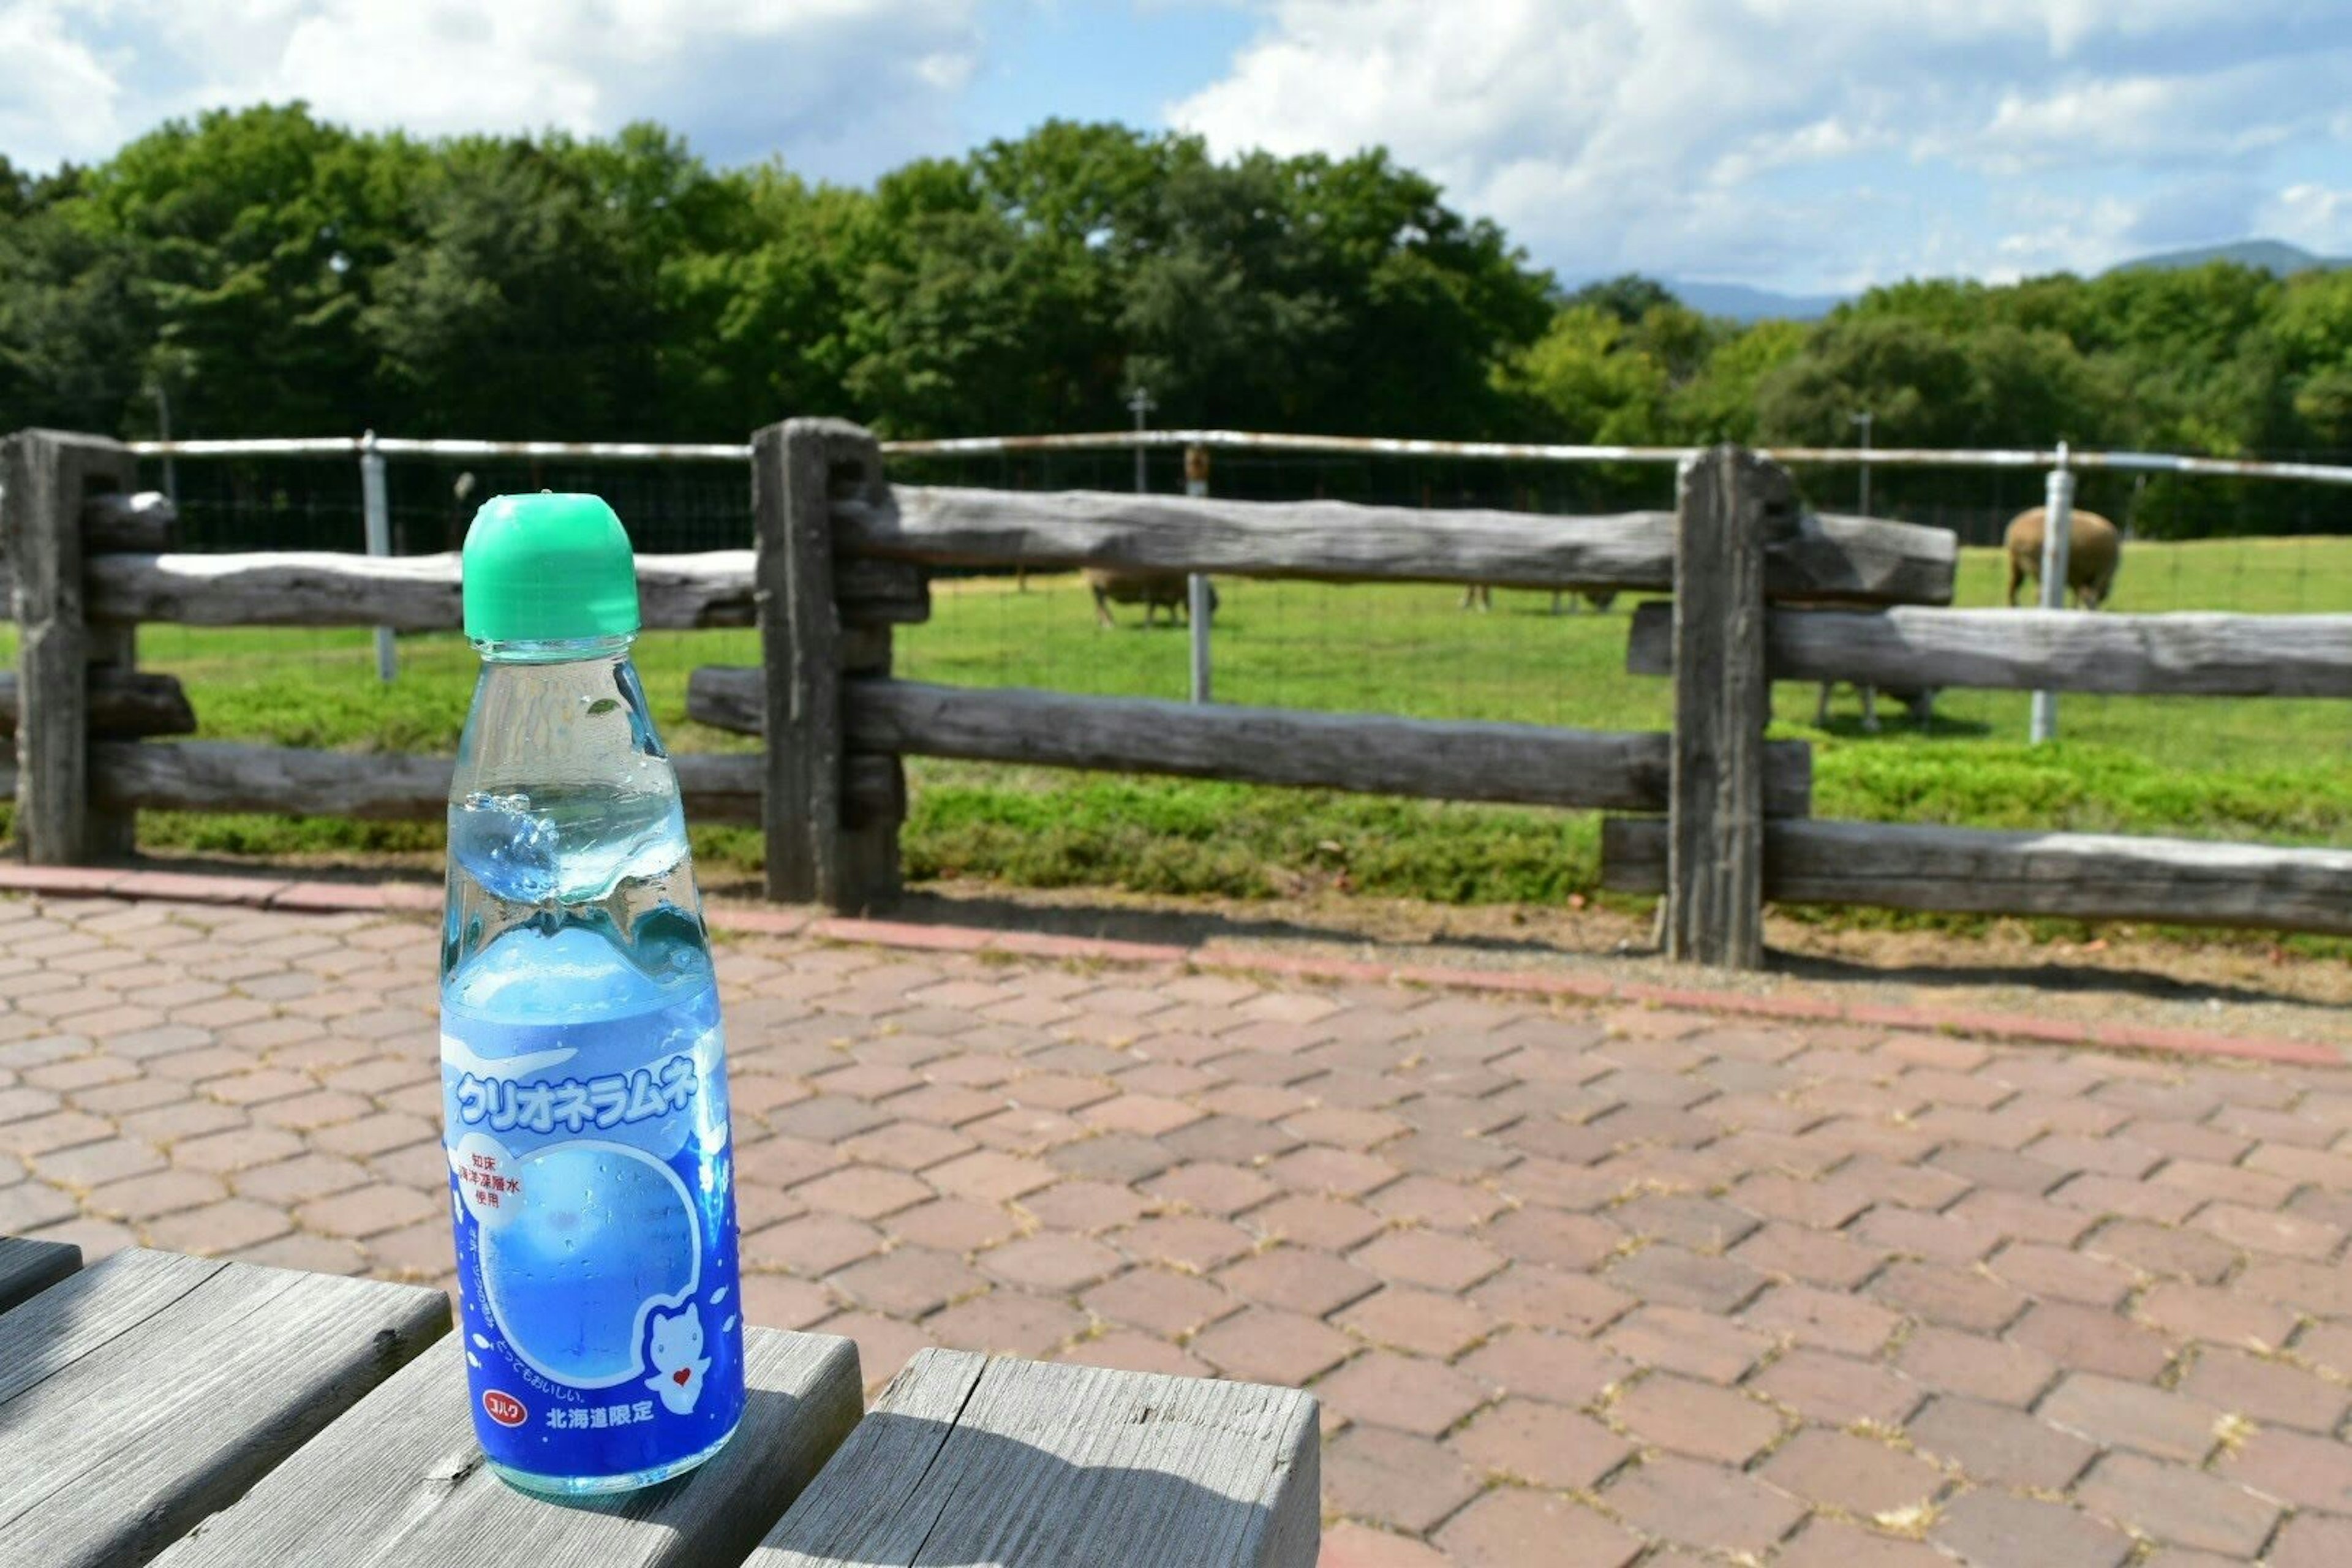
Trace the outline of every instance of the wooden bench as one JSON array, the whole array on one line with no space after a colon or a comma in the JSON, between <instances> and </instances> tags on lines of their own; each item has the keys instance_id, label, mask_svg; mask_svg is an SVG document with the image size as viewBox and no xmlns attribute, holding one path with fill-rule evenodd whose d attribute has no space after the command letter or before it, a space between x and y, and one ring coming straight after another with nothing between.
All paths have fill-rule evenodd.
<instances>
[{"instance_id":1,"label":"wooden bench","mask_svg":"<svg viewBox=\"0 0 2352 1568\"><path fill-rule=\"evenodd\" d=\"M614 1500L562 1505L517 1493L487 1472L472 1437L461 1355L445 1296L421 1288L132 1250L80 1271L74 1247L0 1238L0 1568L282 1563L333 1568L500 1563L693 1568L1101 1563L1138 1568L1313 1568L1319 1539L1316 1402L1297 1391L930 1351L915 1357L863 1421L856 1347L841 1337L752 1329L746 1345L751 1396L740 1433L715 1459L682 1479Z\"/></svg>"}]
</instances>

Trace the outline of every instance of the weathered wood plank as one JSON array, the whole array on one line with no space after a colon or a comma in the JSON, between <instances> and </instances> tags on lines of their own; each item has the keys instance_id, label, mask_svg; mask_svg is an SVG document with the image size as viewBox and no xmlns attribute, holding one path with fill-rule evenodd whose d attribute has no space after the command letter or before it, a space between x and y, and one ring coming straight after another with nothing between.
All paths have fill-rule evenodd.
<instances>
[{"instance_id":1,"label":"weathered wood plank","mask_svg":"<svg viewBox=\"0 0 2352 1568\"><path fill-rule=\"evenodd\" d=\"M95 495L86 500L81 516L85 555L125 552L149 554L169 552L176 542L178 518L175 505L163 493L152 491L128 493L117 490Z\"/></svg>"},{"instance_id":2,"label":"weathered wood plank","mask_svg":"<svg viewBox=\"0 0 2352 1568\"><path fill-rule=\"evenodd\" d=\"M1433 511L1327 501L1267 503L1221 499L1095 492L1019 492L900 486L883 502L844 502L837 514L837 542L843 552L941 565L1108 566L1211 574L1342 581L1434 581L1551 589L1668 590L1673 581L1673 514L1653 511L1572 519L1486 510ZM1768 552L1767 582L1774 596L1843 599L1866 603L1948 603L1958 551L1950 531L1872 519L1809 515Z\"/></svg>"},{"instance_id":3,"label":"weathered wood plank","mask_svg":"<svg viewBox=\"0 0 2352 1568\"><path fill-rule=\"evenodd\" d=\"M844 745L836 908L865 910L895 896L903 886L898 836L906 801L903 767L898 755L853 753ZM929 572L910 563L836 556L833 563L839 634L833 647L836 679L874 665L866 644L877 635L885 640L877 673L887 674L889 626L929 618ZM845 501L882 502L889 493L880 446L870 432L853 425L832 427L825 441L827 540L833 536L832 511Z\"/></svg>"},{"instance_id":4,"label":"weathered wood plank","mask_svg":"<svg viewBox=\"0 0 2352 1568\"><path fill-rule=\"evenodd\" d=\"M839 617L845 626L919 624L929 618L929 573L913 563L866 557L843 556L835 562L835 593ZM878 487L876 496L887 495L887 487Z\"/></svg>"},{"instance_id":5,"label":"weathered wood plank","mask_svg":"<svg viewBox=\"0 0 2352 1568\"><path fill-rule=\"evenodd\" d=\"M196 720L179 679L165 673L128 671L100 664L89 668L87 688L89 730L95 736L120 738L194 733ZM0 671L0 736L15 733L19 715L19 682L15 671Z\"/></svg>"},{"instance_id":6,"label":"weathered wood plank","mask_svg":"<svg viewBox=\"0 0 2352 1568\"><path fill-rule=\"evenodd\" d=\"M91 495L135 483L136 459L124 447L102 438L44 430L25 430L0 443L0 555L10 563L12 613L18 627L17 676L25 698L16 732L17 777L13 831L21 856L33 864L80 864L120 846L125 825L92 809L89 793L87 675L94 656L127 662L124 649L111 639L95 638L87 624L82 537L83 502Z\"/></svg>"},{"instance_id":7,"label":"weathered wood plank","mask_svg":"<svg viewBox=\"0 0 2352 1568\"><path fill-rule=\"evenodd\" d=\"M752 465L755 563L763 667L776 675L764 690L765 778L762 816L765 892L772 900L823 900L837 889L840 768L839 626L834 591L825 421L794 419L754 433Z\"/></svg>"},{"instance_id":8,"label":"weathered wood plank","mask_svg":"<svg viewBox=\"0 0 2352 1568\"><path fill-rule=\"evenodd\" d=\"M119 1255L67 1279L0 1319L0 1562L115 1568L142 1564L205 1516L229 1502L448 1328L448 1301L440 1292L412 1287L132 1252Z\"/></svg>"},{"instance_id":9,"label":"weathered wood plank","mask_svg":"<svg viewBox=\"0 0 2352 1568\"><path fill-rule=\"evenodd\" d=\"M2352 934L2352 851L2107 835L2021 832L1838 821L1772 823L1766 830L1766 895L1783 903L1846 903L1923 910L2121 920ZM1664 825L1654 820L1612 818L1603 825L1603 886L1622 892L1663 890Z\"/></svg>"},{"instance_id":10,"label":"weathered wood plank","mask_svg":"<svg viewBox=\"0 0 2352 1568\"><path fill-rule=\"evenodd\" d=\"M95 620L219 626L386 626L407 631L457 629L462 622L458 557L452 553L393 558L329 552L284 552L245 554L127 554L93 557L86 567L89 615ZM656 630L754 625L751 551L719 551L690 554L639 556L637 567L643 625Z\"/></svg>"},{"instance_id":11,"label":"weathered wood plank","mask_svg":"<svg viewBox=\"0 0 2352 1568\"><path fill-rule=\"evenodd\" d=\"M445 816L453 769L450 758L393 753L350 753L218 742L100 743L92 747L97 797L112 807L200 811L243 811L395 820L434 820ZM702 822L746 823L758 821L761 760L751 754L686 753L673 756L689 818Z\"/></svg>"},{"instance_id":12,"label":"weathered wood plank","mask_svg":"<svg viewBox=\"0 0 2352 1568\"><path fill-rule=\"evenodd\" d=\"M0 1314L74 1273L81 1265L81 1252L77 1246L0 1236Z\"/></svg>"},{"instance_id":13,"label":"weathered wood plank","mask_svg":"<svg viewBox=\"0 0 2352 1568\"><path fill-rule=\"evenodd\" d=\"M1596 809L1663 810L1670 762L1668 737L1661 733L1608 732L1480 721L1451 721L1078 696L1016 689L959 688L894 680L855 680L846 684L847 742L857 750L1049 766L1149 773L1422 797ZM689 712L708 722L739 728L758 671L697 670L689 689ZM1767 810L1801 816L1811 805L1810 749L1801 742L1767 747Z\"/></svg>"},{"instance_id":14,"label":"weathered wood plank","mask_svg":"<svg viewBox=\"0 0 2352 1568\"><path fill-rule=\"evenodd\" d=\"M1736 447L1714 447L1680 474L1673 629L1676 672L1670 784L1668 879L1664 948L1669 958L1719 966L1753 969L1762 961L1763 761L1770 698L1762 639L1767 541L1786 531L1795 509L1795 489L1784 471Z\"/></svg>"},{"instance_id":15,"label":"weathered wood plank","mask_svg":"<svg viewBox=\"0 0 2352 1568\"><path fill-rule=\"evenodd\" d=\"M507 1563L595 1564L599 1568L734 1568L782 1515L856 1425L863 1405L856 1347L847 1339L752 1329L745 1336L750 1396L743 1423L723 1451L677 1484L600 1506L558 1507L517 1493L484 1467L473 1434L460 1344L446 1339L379 1387L231 1507L204 1522L158 1561L169 1568L244 1568L256 1563L299 1563L305 1568L425 1568Z\"/></svg>"},{"instance_id":16,"label":"weathered wood plank","mask_svg":"<svg viewBox=\"0 0 2352 1568\"><path fill-rule=\"evenodd\" d=\"M836 1565L986 1564L1003 1568L1084 1563L1136 1568L1312 1568L1319 1544L1319 1468L1316 1401L1294 1390L929 1351L919 1352L833 1460L750 1559L746 1568L832 1568Z\"/></svg>"},{"instance_id":17,"label":"weathered wood plank","mask_svg":"<svg viewBox=\"0 0 2352 1568\"><path fill-rule=\"evenodd\" d=\"M2179 614L2133 615L2066 611L1897 607L1877 612L1774 609L1765 622L1768 658L1774 679L1852 681L1893 689L2057 689L2104 693L2329 698L2352 698L2352 616ZM1636 608L1629 637L1627 668L1635 675L1671 673L1671 607L1654 603Z\"/></svg>"}]
</instances>

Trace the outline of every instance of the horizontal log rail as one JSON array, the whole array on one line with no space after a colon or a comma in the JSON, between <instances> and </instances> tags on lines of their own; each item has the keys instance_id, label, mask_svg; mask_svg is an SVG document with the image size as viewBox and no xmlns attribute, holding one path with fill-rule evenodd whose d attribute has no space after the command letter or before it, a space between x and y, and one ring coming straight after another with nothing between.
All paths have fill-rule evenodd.
<instances>
[{"instance_id":1,"label":"horizontal log rail","mask_svg":"<svg viewBox=\"0 0 2352 1568\"><path fill-rule=\"evenodd\" d=\"M436 755L341 752L221 742L163 743L104 742L91 747L95 791L103 804L121 808L348 816L379 820L438 820L446 814L454 760ZM672 753L687 811L700 823L758 824L762 762L757 753ZM898 771L877 757L856 759L847 772L845 807L855 823L903 806ZM0 764L0 799L13 784L12 769Z\"/></svg>"},{"instance_id":2,"label":"horizontal log rail","mask_svg":"<svg viewBox=\"0 0 2352 1568\"><path fill-rule=\"evenodd\" d=\"M1772 678L1793 680L1844 680L1892 689L1949 688L2136 694L2352 698L2352 616L2188 614L2129 615L2073 611L1896 607L1876 612L1776 608L1767 616L1767 650ZM1626 668L1633 674L1667 675L1672 669L1671 604L1638 606L1632 622Z\"/></svg>"},{"instance_id":3,"label":"horizontal log rail","mask_svg":"<svg viewBox=\"0 0 2352 1568\"><path fill-rule=\"evenodd\" d=\"M1262 578L1483 584L1542 589L1598 588L1668 591L1673 584L1673 513L1654 510L1572 519L1479 510L1430 510L1327 501L1266 502L1110 492L1026 492L898 486L881 501L835 500L835 547L845 554L878 556L937 566L1122 567ZM1868 603L1949 603L1958 550L1949 531L1876 519L1814 515L1795 533L1768 545L1767 589L1775 596Z\"/></svg>"},{"instance_id":4,"label":"horizontal log rail","mask_svg":"<svg viewBox=\"0 0 2352 1568\"><path fill-rule=\"evenodd\" d=\"M845 735L854 752L895 752L1044 766L1144 773L1417 797L1589 809L1664 810L1670 764L1669 739L1664 733L1594 731L1508 723L1440 721L1072 695L1024 689L968 688L887 679L845 681ZM709 666L691 674L688 718L738 732L760 733L763 720L761 671ZM1801 816L1811 805L1811 749L1801 742L1776 742L1767 747L1766 809L1773 815Z\"/></svg>"},{"instance_id":5,"label":"horizontal log rail","mask_svg":"<svg viewBox=\"0 0 2352 1568\"><path fill-rule=\"evenodd\" d=\"M406 631L457 629L462 622L458 558L455 553L383 558L334 551L228 554L110 554L91 556L85 564L85 608L92 620L121 623L156 622L207 626L381 626ZM751 551L721 551L689 554L640 556L637 564L644 624L649 628L680 629L754 625Z\"/></svg>"},{"instance_id":6,"label":"horizontal log rail","mask_svg":"<svg viewBox=\"0 0 2352 1568\"><path fill-rule=\"evenodd\" d=\"M2352 934L2352 851L2127 836L2005 831L1841 821L1778 821L1766 827L1765 895L1789 903L1843 903L1927 911L2117 920ZM1614 891L1656 893L1665 886L1666 830L1663 821L1613 817L1603 824L1603 886Z\"/></svg>"},{"instance_id":7,"label":"horizontal log rail","mask_svg":"<svg viewBox=\"0 0 2352 1568\"><path fill-rule=\"evenodd\" d=\"M112 739L190 734L196 730L195 717L181 683L173 676L160 672L121 671L107 667L94 667L88 679L89 725L93 734ZM19 709L18 676L12 670L0 670L0 737L12 736L16 730Z\"/></svg>"}]
</instances>

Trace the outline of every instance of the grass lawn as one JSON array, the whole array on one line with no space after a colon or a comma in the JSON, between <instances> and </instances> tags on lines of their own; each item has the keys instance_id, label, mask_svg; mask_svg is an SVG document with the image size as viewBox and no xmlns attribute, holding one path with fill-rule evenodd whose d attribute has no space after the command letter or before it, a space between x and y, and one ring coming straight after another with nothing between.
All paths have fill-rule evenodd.
<instances>
[{"instance_id":1,"label":"grass lawn","mask_svg":"<svg viewBox=\"0 0 2352 1568\"><path fill-rule=\"evenodd\" d=\"M912 876L971 875L1032 886L1104 885L1145 891L1262 895L1313 884L1454 902L1557 900L1598 884L1598 819L1587 814L1449 805L1202 783L917 761L906 850ZM1789 685L1777 692L1775 734L1814 739L1819 816L1985 826L2130 831L2352 847L2352 707L2332 702L2064 697L2059 745L2027 747L2025 694L1948 692L1927 731L1884 704L1885 733L1862 735L1854 697L1842 693L1829 731L1813 728L1815 689ZM1492 614L1462 613L1454 589L1224 582L1215 631L1216 695L1231 702L1630 729L1665 727L1668 683L1623 674L1627 612L1549 614L1548 595L1497 593ZM205 736L353 750L447 751L462 724L477 660L455 635L403 637L398 681L375 682L366 631L220 630L142 627L142 660L187 682ZM934 620L898 636L898 672L928 680L1181 698L1186 679L1186 636L1121 607L1118 630L1097 630L1083 587L1068 575L936 584ZM2132 544L2117 588L2119 610L2352 611L2352 538ZM438 826L154 814L142 823L142 840L158 848L251 855L436 848ZM686 678L698 664L756 662L755 633L651 633L638 648L646 683L674 749L743 749L749 742L684 721ZM2000 604L2002 570L1996 552L1965 552L1958 603ZM705 860L737 869L755 865L759 843L749 830L708 829L698 839Z\"/></svg>"}]
</instances>

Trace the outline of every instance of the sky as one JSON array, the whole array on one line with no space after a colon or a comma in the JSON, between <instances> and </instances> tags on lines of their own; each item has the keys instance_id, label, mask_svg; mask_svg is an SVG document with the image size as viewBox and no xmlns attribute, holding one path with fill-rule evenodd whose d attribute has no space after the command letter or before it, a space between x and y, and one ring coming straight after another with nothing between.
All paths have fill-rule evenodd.
<instances>
[{"instance_id":1,"label":"sky","mask_svg":"<svg viewBox=\"0 0 2352 1568\"><path fill-rule=\"evenodd\" d=\"M859 183L916 154L950 154L1059 115L1196 132L1216 149L1345 153L1376 143L1442 181L1456 207L1495 219L1569 283L1625 270L1801 292L1835 292L1909 276L2089 271L2150 251L2263 236L2337 256L2352 247L2352 0L0 0L0 151L22 166L94 160L163 120L209 107L299 98L342 123L436 133L556 127L593 133L654 118L721 164L777 156L807 174Z\"/></svg>"}]
</instances>

